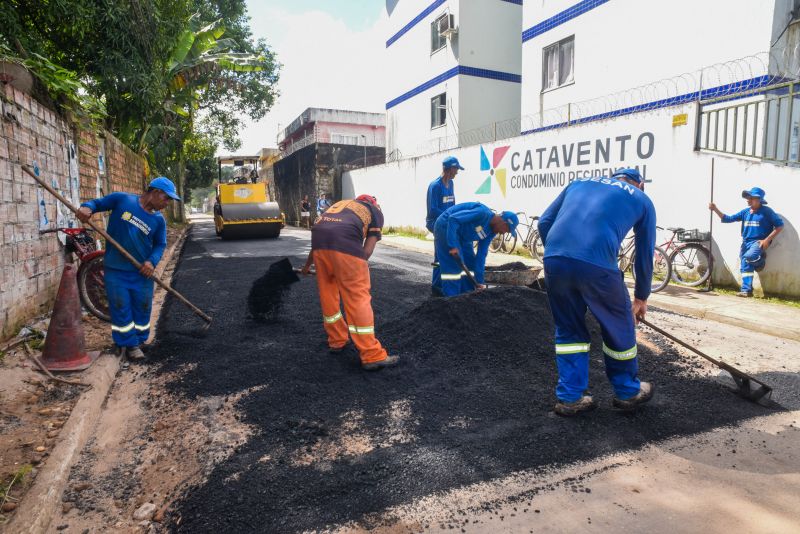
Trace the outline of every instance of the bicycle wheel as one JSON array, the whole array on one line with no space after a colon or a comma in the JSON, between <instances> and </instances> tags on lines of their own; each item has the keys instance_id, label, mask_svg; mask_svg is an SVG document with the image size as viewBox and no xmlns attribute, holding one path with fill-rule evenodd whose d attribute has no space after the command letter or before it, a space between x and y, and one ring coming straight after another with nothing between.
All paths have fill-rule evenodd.
<instances>
[{"instance_id":1,"label":"bicycle wheel","mask_svg":"<svg viewBox=\"0 0 800 534\"><path fill-rule=\"evenodd\" d=\"M528 235L528 239L525 245L533 259L543 263L544 256L544 246L538 230L531 230Z\"/></svg>"},{"instance_id":2,"label":"bicycle wheel","mask_svg":"<svg viewBox=\"0 0 800 534\"><path fill-rule=\"evenodd\" d=\"M103 321L110 322L111 320L105 288L103 255L99 255L94 257L80 265L77 276L78 289L81 301L84 306L89 312Z\"/></svg>"},{"instance_id":3,"label":"bicycle wheel","mask_svg":"<svg viewBox=\"0 0 800 534\"><path fill-rule=\"evenodd\" d=\"M517 236L516 231L512 233L508 233L502 234L503 238L501 247L502 251L511 254L515 250L517 242Z\"/></svg>"},{"instance_id":4,"label":"bicycle wheel","mask_svg":"<svg viewBox=\"0 0 800 534\"><path fill-rule=\"evenodd\" d=\"M671 278L672 268L669 258L665 252L661 247L655 247L653 259L653 272L651 286L651 292L655 293L664 289L668 284ZM631 252L630 266L630 270L635 281L636 277L634 266L635 264L635 249Z\"/></svg>"},{"instance_id":5,"label":"bicycle wheel","mask_svg":"<svg viewBox=\"0 0 800 534\"><path fill-rule=\"evenodd\" d=\"M504 241L504 236L501 234L497 234L493 239L490 244L489 248L490 252L496 253L501 251L503 249Z\"/></svg>"},{"instance_id":6,"label":"bicycle wheel","mask_svg":"<svg viewBox=\"0 0 800 534\"><path fill-rule=\"evenodd\" d=\"M678 283L690 287L695 287L704 284L709 278L711 274L711 270L710 255L708 249L700 243L687 243L677 247L672 253L670 257L670 261L672 265L672 279Z\"/></svg>"}]
</instances>

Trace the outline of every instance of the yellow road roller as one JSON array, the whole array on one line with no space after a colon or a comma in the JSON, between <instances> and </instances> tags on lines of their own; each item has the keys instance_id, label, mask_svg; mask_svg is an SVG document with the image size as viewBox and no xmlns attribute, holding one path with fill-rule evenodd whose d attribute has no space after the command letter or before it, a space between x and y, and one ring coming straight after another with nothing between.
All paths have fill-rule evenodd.
<instances>
[{"instance_id":1,"label":"yellow road roller","mask_svg":"<svg viewBox=\"0 0 800 534\"><path fill-rule=\"evenodd\" d=\"M277 238L285 224L285 216L281 212L277 203L269 201L265 183L233 183L218 185L214 213L215 228L217 235L224 239L251 238Z\"/></svg>"}]
</instances>

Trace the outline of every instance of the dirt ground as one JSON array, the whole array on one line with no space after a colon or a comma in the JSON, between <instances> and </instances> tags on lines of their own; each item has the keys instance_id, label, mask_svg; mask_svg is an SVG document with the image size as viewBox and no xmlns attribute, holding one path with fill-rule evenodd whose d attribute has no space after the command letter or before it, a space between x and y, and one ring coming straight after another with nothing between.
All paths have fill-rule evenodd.
<instances>
[{"instance_id":1,"label":"dirt ground","mask_svg":"<svg viewBox=\"0 0 800 534\"><path fill-rule=\"evenodd\" d=\"M80 396L82 388L53 382L40 373L36 365L27 356L22 346L18 345L4 353L0 363L0 526L6 521L36 476L39 466L46 461L53 444L58 440L60 431ZM87 351L107 351L113 348L109 324L85 312L82 319ZM49 317L44 317L31 322L31 326L46 333ZM28 342L33 354L39 358L42 341L34 339ZM168 247L172 245L180 233L180 229L168 227ZM80 380L80 373L60 373L61 377L71 380ZM158 296L163 302L163 295Z\"/></svg>"}]
</instances>

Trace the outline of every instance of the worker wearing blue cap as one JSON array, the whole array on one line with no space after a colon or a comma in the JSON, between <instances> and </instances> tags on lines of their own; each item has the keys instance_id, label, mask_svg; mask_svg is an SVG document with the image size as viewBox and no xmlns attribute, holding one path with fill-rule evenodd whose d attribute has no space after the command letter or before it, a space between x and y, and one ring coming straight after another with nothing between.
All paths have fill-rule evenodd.
<instances>
[{"instance_id":1,"label":"worker wearing blue cap","mask_svg":"<svg viewBox=\"0 0 800 534\"><path fill-rule=\"evenodd\" d=\"M586 309L590 310L601 326L606 373L615 392L613 405L622 410L632 410L652 397L652 384L639 381L635 321L644 317L651 288L656 230L656 213L652 202L644 193L643 179L637 169L621 169L610 178L602 176L571 182L539 218L538 228L545 247L544 266L548 297L555 325L555 351L559 377L556 389L557 402L553 410L561 416L571 416L596 408L595 402L588 393L590 335L585 322ZM622 274L617 267L617 257L621 242L632 228L635 233L636 253L634 263L636 278L633 307Z\"/></svg>"},{"instance_id":2,"label":"worker wearing blue cap","mask_svg":"<svg viewBox=\"0 0 800 534\"><path fill-rule=\"evenodd\" d=\"M724 215L712 201L708 207L718 215L723 223L741 222L741 235L743 240L740 250L740 266L742 281L738 296L747 298L753 295L753 282L754 272L760 272L765 267L766 257L766 251L774 239L783 229L784 223L780 216L771 208L766 206L765 191L758 187L754 187L749 190L742 191L742 197L747 200L748 207L733 215Z\"/></svg>"},{"instance_id":3,"label":"worker wearing blue cap","mask_svg":"<svg viewBox=\"0 0 800 534\"><path fill-rule=\"evenodd\" d=\"M433 233L436 220L447 209L455 205L455 198L453 181L459 170L464 170L456 157L448 156L442 162L442 174L428 185L427 195L426 228ZM435 252L432 277L432 295L441 297L441 274L438 257Z\"/></svg>"},{"instance_id":4,"label":"worker wearing blue cap","mask_svg":"<svg viewBox=\"0 0 800 534\"><path fill-rule=\"evenodd\" d=\"M477 202L467 202L448 208L438 218L434 226L434 239L436 254L440 263L442 286L442 295L453 296L470 291L483 288L485 264L490 242L497 234L515 232L519 221L515 213L508 211L496 214L489 207ZM462 263L471 273L481 287L475 288L463 268ZM477 254L472 245L477 241Z\"/></svg>"},{"instance_id":5,"label":"worker wearing blue cap","mask_svg":"<svg viewBox=\"0 0 800 534\"><path fill-rule=\"evenodd\" d=\"M174 184L167 177L158 177L151 181L146 192L140 195L119 192L82 203L77 217L83 222L89 221L93 213L110 211L107 232L143 266L138 270L114 247L108 248L104 255L104 278L112 324L111 329L114 342L129 359L137 360L145 358L140 347L149 336L153 286L152 275L166 247L166 221L160 212L173 200L180 200Z\"/></svg>"}]
</instances>

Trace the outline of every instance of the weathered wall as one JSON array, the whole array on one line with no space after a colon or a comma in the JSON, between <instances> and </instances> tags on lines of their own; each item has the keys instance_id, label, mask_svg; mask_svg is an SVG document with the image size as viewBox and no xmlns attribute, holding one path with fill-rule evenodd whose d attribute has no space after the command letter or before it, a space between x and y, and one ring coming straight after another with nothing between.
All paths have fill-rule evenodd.
<instances>
[{"instance_id":1,"label":"weathered wall","mask_svg":"<svg viewBox=\"0 0 800 534\"><path fill-rule=\"evenodd\" d=\"M296 224L300 217L300 203L303 196L307 194L314 208L321 193L325 193L333 200L341 198L341 177L344 165L355 163L359 163L364 156L365 146L325 144L311 144L274 163L274 180L276 192L276 199L290 224ZM385 149L381 147L366 147L367 161L372 161L385 155Z\"/></svg>"},{"instance_id":2,"label":"weathered wall","mask_svg":"<svg viewBox=\"0 0 800 534\"><path fill-rule=\"evenodd\" d=\"M78 201L115 191L141 192L144 186L145 172L144 161L108 133L103 139L88 131L81 131L77 136L71 126L56 113L8 85L0 85L0 221L2 225L0 246L0 339L12 335L20 326L33 317L48 311L55 296L65 258L63 245L56 234L39 234L40 229L76 225L63 206L59 209L52 197L23 172L20 165L37 162L44 177L70 199ZM70 181L70 149L75 151L74 179ZM99 156L103 156L104 167L101 173ZM45 217L40 221L40 203Z\"/></svg>"}]
</instances>

